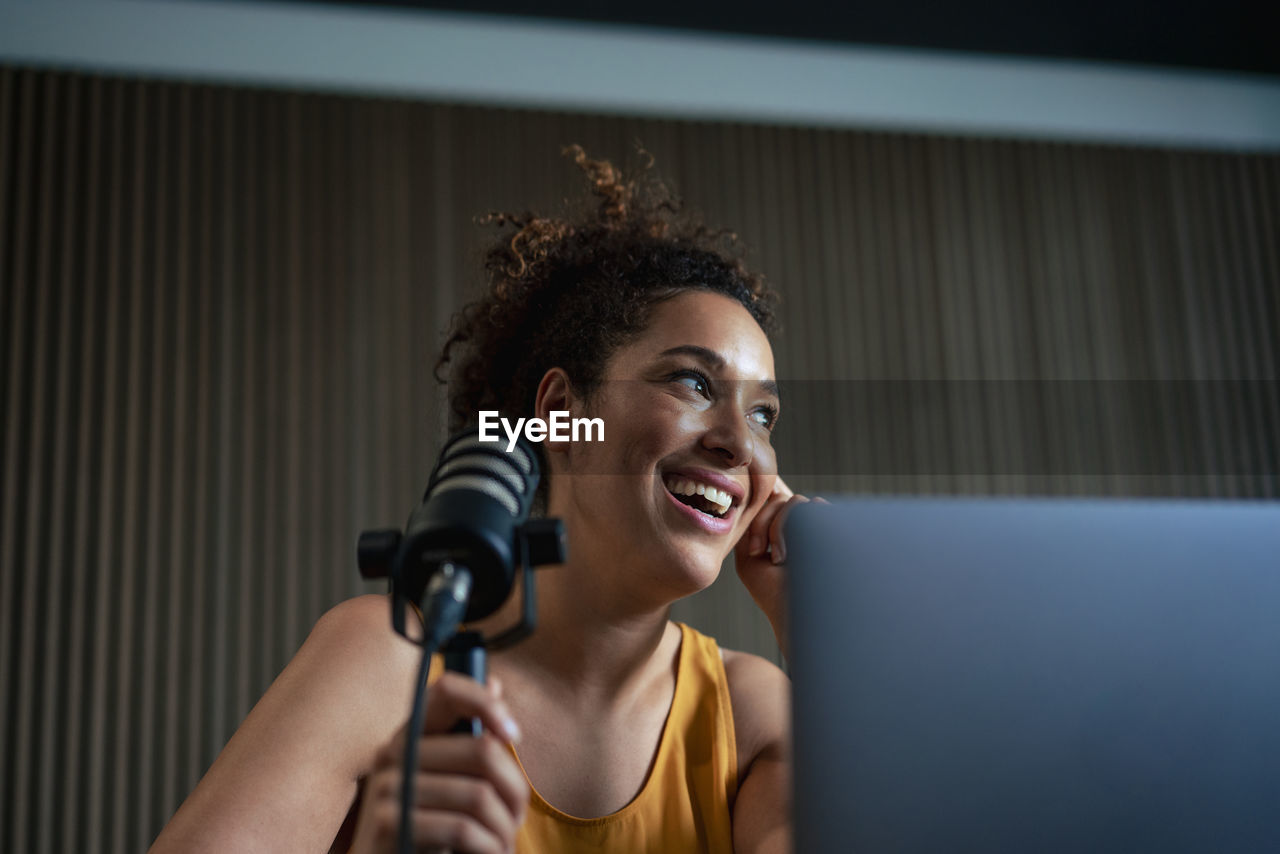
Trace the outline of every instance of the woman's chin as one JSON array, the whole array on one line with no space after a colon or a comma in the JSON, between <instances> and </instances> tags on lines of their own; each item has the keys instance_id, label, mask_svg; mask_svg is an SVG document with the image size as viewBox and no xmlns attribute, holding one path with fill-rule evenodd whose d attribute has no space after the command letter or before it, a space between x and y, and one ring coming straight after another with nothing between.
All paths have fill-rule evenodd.
<instances>
[{"instance_id":1,"label":"woman's chin","mask_svg":"<svg viewBox=\"0 0 1280 854\"><path fill-rule=\"evenodd\" d=\"M676 598L683 598L702 591L711 586L718 578L722 570L724 561L723 557L704 549L692 549L684 551L667 563L668 571L664 574L679 586L681 591Z\"/></svg>"}]
</instances>

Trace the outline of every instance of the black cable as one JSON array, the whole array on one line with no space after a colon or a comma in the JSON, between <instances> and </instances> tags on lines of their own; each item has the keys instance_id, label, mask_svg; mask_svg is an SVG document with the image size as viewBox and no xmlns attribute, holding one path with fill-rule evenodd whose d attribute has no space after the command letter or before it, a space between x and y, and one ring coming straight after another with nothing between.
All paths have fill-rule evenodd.
<instances>
[{"instance_id":1,"label":"black cable","mask_svg":"<svg viewBox=\"0 0 1280 854\"><path fill-rule=\"evenodd\" d=\"M431 659L437 648L423 644L423 652L415 689L415 694L407 732L401 792L401 816L399 836L399 854L412 854L411 826L414 780L416 772L418 746L424 719Z\"/></svg>"},{"instance_id":2,"label":"black cable","mask_svg":"<svg viewBox=\"0 0 1280 854\"><path fill-rule=\"evenodd\" d=\"M411 839L414 778L416 774L418 746L424 722L431 658L447 639L452 636L465 613L471 586L471 574L464 568L448 562L441 564L428 585L422 616L424 636L421 644L423 653L415 686L414 699L407 731L402 779L399 854L413 854Z\"/></svg>"}]
</instances>

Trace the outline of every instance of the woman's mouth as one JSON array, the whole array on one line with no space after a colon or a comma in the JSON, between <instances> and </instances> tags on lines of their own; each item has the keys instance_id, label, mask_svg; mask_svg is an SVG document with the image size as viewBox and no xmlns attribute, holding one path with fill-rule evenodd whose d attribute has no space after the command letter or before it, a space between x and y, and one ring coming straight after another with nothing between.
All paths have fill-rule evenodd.
<instances>
[{"instance_id":1,"label":"woman's mouth","mask_svg":"<svg viewBox=\"0 0 1280 854\"><path fill-rule=\"evenodd\" d=\"M669 476L663 480L667 490L681 503L710 516L721 518L727 514L733 503L733 498L728 492L706 484L677 476Z\"/></svg>"},{"instance_id":2,"label":"woman's mouth","mask_svg":"<svg viewBox=\"0 0 1280 854\"><path fill-rule=\"evenodd\" d=\"M737 506L743 500L741 487L721 477L719 486L705 481L713 478L709 475L705 480L697 478L692 472L675 472L664 475L663 482L667 496L674 508L704 532L716 535L725 535L734 529Z\"/></svg>"}]
</instances>

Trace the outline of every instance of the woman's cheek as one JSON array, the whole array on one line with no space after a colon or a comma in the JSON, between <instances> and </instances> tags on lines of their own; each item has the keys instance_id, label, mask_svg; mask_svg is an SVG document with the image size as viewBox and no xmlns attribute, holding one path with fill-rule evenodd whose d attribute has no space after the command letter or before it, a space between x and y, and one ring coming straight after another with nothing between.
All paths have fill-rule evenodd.
<instances>
[{"instance_id":1,"label":"woman's cheek","mask_svg":"<svg viewBox=\"0 0 1280 854\"><path fill-rule=\"evenodd\" d=\"M753 483L758 482L760 489L766 497L772 495L778 479L776 459L776 453L771 445L762 442L757 444L755 460L757 464L758 473L753 477Z\"/></svg>"},{"instance_id":2,"label":"woman's cheek","mask_svg":"<svg viewBox=\"0 0 1280 854\"><path fill-rule=\"evenodd\" d=\"M777 475L769 474L753 478L753 495L748 522L753 521L771 498Z\"/></svg>"}]
</instances>

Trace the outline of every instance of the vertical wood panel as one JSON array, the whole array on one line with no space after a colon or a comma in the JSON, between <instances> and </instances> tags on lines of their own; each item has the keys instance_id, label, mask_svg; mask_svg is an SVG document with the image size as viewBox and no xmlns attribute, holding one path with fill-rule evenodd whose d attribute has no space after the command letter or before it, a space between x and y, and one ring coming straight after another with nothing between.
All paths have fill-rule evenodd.
<instances>
[{"instance_id":1,"label":"vertical wood panel","mask_svg":"<svg viewBox=\"0 0 1280 854\"><path fill-rule=\"evenodd\" d=\"M64 132L58 146L49 152L47 209L50 213L41 226L50 230L51 245L42 252L48 275L42 277L52 300L48 331L50 348L55 354L49 378L52 392L50 403L51 418L45 430L49 446L41 475L48 482L49 501L38 511L54 521L52 533L41 536L42 548L35 562L49 578L48 590L65 591L73 581L66 573L67 515L69 455L68 430L70 426L70 368L76 350L70 309L75 296L70 292L75 215L72 201L76 155L78 93L80 80L73 78L61 82L58 105L49 109L49 124ZM66 709L65 679L56 678L48 664L66 661L67 607L61 595L45 596L39 604L43 612L42 668L43 690L40 705L46 712L39 716L39 749L35 760L41 769L55 768L59 764ZM62 824L54 821L53 775L46 770L37 775L36 852L51 851Z\"/></svg>"},{"instance_id":2,"label":"vertical wood panel","mask_svg":"<svg viewBox=\"0 0 1280 854\"><path fill-rule=\"evenodd\" d=\"M233 549L231 517L238 504L232 485L232 430L233 406L230 351L234 272L234 216L231 210L232 186L236 179L232 156L234 92L218 92L209 108L213 117L208 138L215 144L212 164L211 209L211 287L215 295L211 324L216 331L213 343L214 384L211 390L216 393L213 456L213 553L206 611L210 625L209 695L204 706L209 715L203 735L205 757L216 755L221 737L235 726L227 720L227 677L230 646L228 639L233 610L228 606Z\"/></svg>"},{"instance_id":3,"label":"vertical wood panel","mask_svg":"<svg viewBox=\"0 0 1280 854\"><path fill-rule=\"evenodd\" d=\"M102 229L103 138L104 130L104 83L99 78L86 81L86 122L81 138L86 163L82 197L71 197L71 206L82 206L77 221L81 229L79 277L74 277L69 290L82 296L75 300L81 341L74 368L79 381L79 394L70 419L75 427L74 500L68 544L70 555L66 590L70 606L65 615L70 649L65 675L68 686L68 720L64 732L66 755L56 773L60 783L59 802L85 804L91 795L88 758L97 745L90 736L90 722L96 717L92 705L92 658L97 639L92 577L101 571L101 557L95 549L92 522L96 515L93 498L96 494L102 455L96 445L98 435L96 414L100 409L101 376L97 371L104 334L101 321L102 257L99 242ZM54 850L86 850L87 832L84 809L61 823L62 840L55 840Z\"/></svg>"},{"instance_id":4,"label":"vertical wood panel","mask_svg":"<svg viewBox=\"0 0 1280 854\"><path fill-rule=\"evenodd\" d=\"M166 415L174 411L167 373L175 354L168 339L169 309L175 293L164 279L165 260L173 234L163 206L169 190L167 168L171 152L166 119L172 87L152 89L139 125L138 151L145 160L137 171L148 176L137 200L142 225L135 244L138 262L136 298L140 307L140 325L134 337L143 347L138 353L136 401L142 420L138 459L140 467L140 505L136 506L138 594L140 611L127 664L132 680L131 690L120 706L122 725L130 731L125 764L135 772L121 780L127 808L121 823L128 829L127 846L133 849L148 842L138 837L138 830L146 826L153 809L152 796L155 787L154 746L156 695L160 689L156 671L160 576L158 564L161 547L161 513L169 505L163 489L164 446L171 434L165 425ZM136 712L127 707L137 700L140 707Z\"/></svg>"},{"instance_id":5,"label":"vertical wood panel","mask_svg":"<svg viewBox=\"0 0 1280 854\"><path fill-rule=\"evenodd\" d=\"M0 682L11 692L0 737L0 845L13 851L123 851L144 849L326 607L365 588L354 571L353 540L362 527L400 523L418 493L444 431L444 397L429 375L441 330L477 280L477 252L493 234L471 220L491 209L553 208L580 187L559 146L580 141L594 154L632 161L637 140L712 223L734 226L785 299L776 361L790 397L777 440L784 470L799 489L1277 496L1280 158L544 113L116 79L0 68L0 399L5 407L0 525ZM675 610L734 646L773 655L769 628L731 575ZM1087 424L1075 417L1081 401L1097 407ZM83 804L77 818L63 819L64 803Z\"/></svg>"},{"instance_id":6,"label":"vertical wood panel","mask_svg":"<svg viewBox=\"0 0 1280 854\"><path fill-rule=\"evenodd\" d=\"M190 418L199 389L191 381L191 366L194 360L190 305L198 294L191 277L193 203L190 160L193 89L186 86L174 93L169 106L173 114L171 152L173 179L171 213L174 230L172 241L173 262L168 275L173 293L173 372L171 450L165 462L170 500L163 523L168 533L168 546L158 570L167 588L157 618L166 639L156 671L158 684L163 686L161 719L157 728L159 775L154 810L161 815L173 812L177 805L175 796L182 778L184 759L180 746L180 722L189 718L185 702L188 687L183 677L183 663L193 661L192 632L183 631L182 620L201 607L188 599L186 593L202 578L194 569L189 544L197 538L197 521L187 512L199 482L193 476L191 462L195 456L190 443L196 426Z\"/></svg>"},{"instance_id":7,"label":"vertical wood panel","mask_svg":"<svg viewBox=\"0 0 1280 854\"><path fill-rule=\"evenodd\" d=\"M64 101L57 80L45 77L39 81L40 106L34 119L46 146L34 145L33 181L36 203L32 218L34 250L29 275L34 288L34 312L31 322L31 390L27 405L30 421L26 482L22 495L26 510L25 529L26 560L19 564L29 568L23 592L24 614L36 617L28 621L22 636L17 696L49 699L43 688L52 683L49 621L57 617L50 612L52 597L41 595L46 590L42 573L49 565L49 549L58 527L50 506L51 479L46 475L57 453L50 440L53 433L50 393L56 369L57 333L53 325L55 280L51 269L55 230L54 214L57 112ZM19 708L20 743L18 765L21 790L17 792L16 821L20 837L29 834L26 846L39 850L51 828L40 825L40 797L43 793L41 768L46 758L42 753L43 741L38 733L47 726L45 714L37 715L25 705ZM44 519L49 518L55 523L45 530Z\"/></svg>"},{"instance_id":8,"label":"vertical wood panel","mask_svg":"<svg viewBox=\"0 0 1280 854\"><path fill-rule=\"evenodd\" d=\"M0 293L0 329L5 334L0 346L6 362L0 369L5 416L0 423L3 434L3 483L0 487L0 577L0 603L6 610L6 621L0 632L0 685L14 685L21 632L25 623L12 614L19 590L18 537L19 452L25 453L20 428L24 422L10 414L20 411L20 386L24 364L22 308L30 290L17 284L22 281L19 264L19 214L26 196L19 192L22 143L24 111L30 100L20 88L28 83L15 72L0 69L0 283L5 284ZM0 844L10 848L17 844L15 810L17 775L7 771L0 779ZM16 770L17 713L16 709L6 713L0 733L0 768Z\"/></svg>"}]
</instances>

